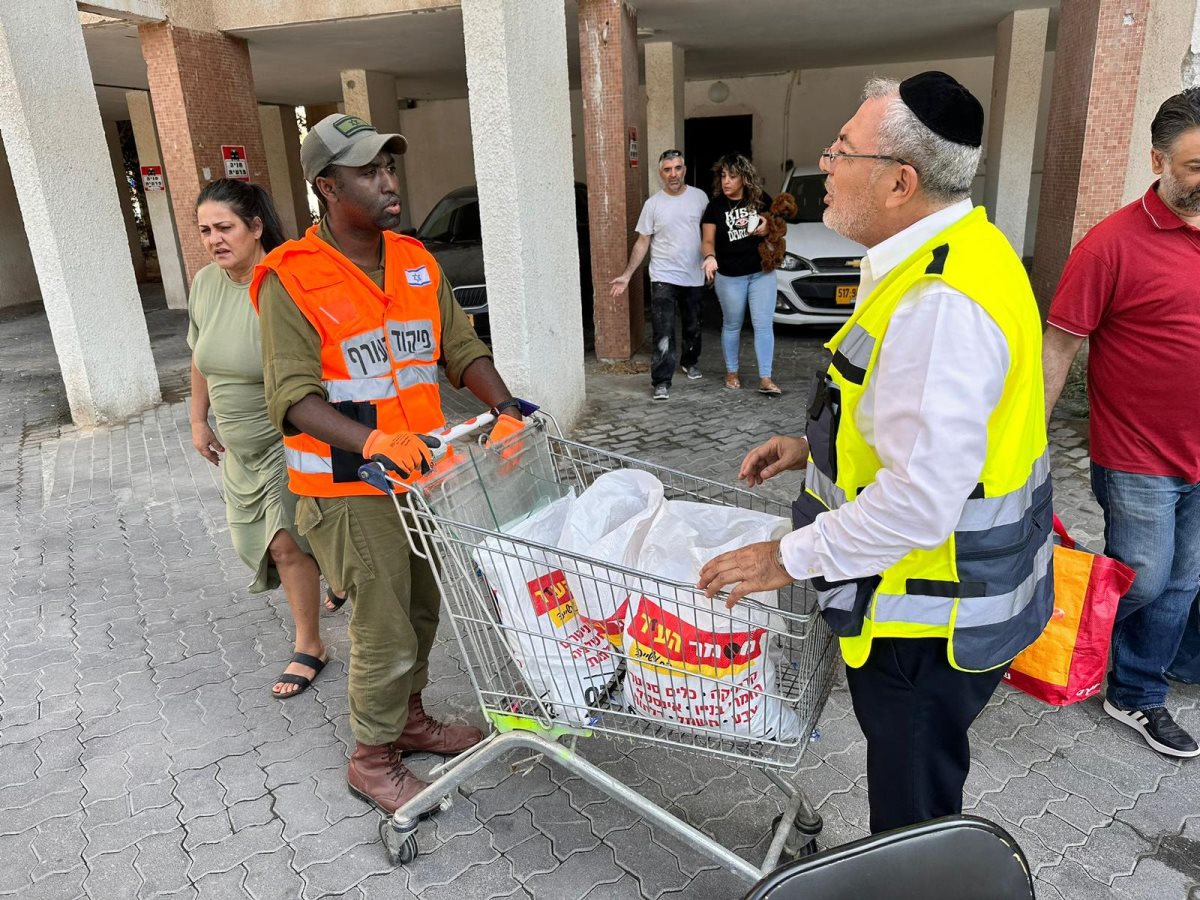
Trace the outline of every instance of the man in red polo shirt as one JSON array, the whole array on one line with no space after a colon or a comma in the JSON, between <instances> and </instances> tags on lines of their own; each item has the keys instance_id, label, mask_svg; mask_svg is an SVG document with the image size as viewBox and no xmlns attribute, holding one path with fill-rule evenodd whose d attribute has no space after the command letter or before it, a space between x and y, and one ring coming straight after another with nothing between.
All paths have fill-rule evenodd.
<instances>
[{"instance_id":1,"label":"man in red polo shirt","mask_svg":"<svg viewBox=\"0 0 1200 900\"><path fill-rule=\"evenodd\" d=\"M1189 668L1194 662L1177 658L1200 580L1200 336L1200 100L1200 87L1172 96L1159 109L1151 125L1153 171L1160 177L1143 196L1095 226L1072 251L1050 308L1043 349L1047 417L1057 401L1071 363L1084 338L1090 339L1088 374L1092 487L1105 516L1106 553L1135 568L1137 579L1119 607L1112 640L1112 665L1104 708L1111 717L1137 730L1152 748L1171 757L1200 757L1198 743L1172 718L1165 706L1169 686L1164 672Z\"/></svg>"}]
</instances>

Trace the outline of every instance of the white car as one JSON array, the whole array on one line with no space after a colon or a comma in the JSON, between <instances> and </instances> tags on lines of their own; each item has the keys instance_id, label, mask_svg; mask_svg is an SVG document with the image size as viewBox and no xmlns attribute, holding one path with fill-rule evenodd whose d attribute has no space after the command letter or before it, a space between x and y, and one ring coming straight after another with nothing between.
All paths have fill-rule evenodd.
<instances>
[{"instance_id":1,"label":"white car","mask_svg":"<svg viewBox=\"0 0 1200 900\"><path fill-rule=\"evenodd\" d=\"M825 175L814 167L791 169L781 189L795 197L798 209L797 217L787 225L785 260L776 271L777 289L774 322L795 325L828 324L838 325L848 319L855 307L859 281L859 263L866 250L862 245L844 238L824 225L822 219Z\"/></svg>"}]
</instances>

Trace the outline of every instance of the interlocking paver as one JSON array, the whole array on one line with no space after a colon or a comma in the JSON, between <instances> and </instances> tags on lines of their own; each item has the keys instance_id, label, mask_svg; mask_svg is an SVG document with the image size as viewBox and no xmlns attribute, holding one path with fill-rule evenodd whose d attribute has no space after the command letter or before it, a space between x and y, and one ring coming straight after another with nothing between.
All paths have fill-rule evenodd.
<instances>
[{"instance_id":1,"label":"interlocking paver","mask_svg":"<svg viewBox=\"0 0 1200 900\"><path fill-rule=\"evenodd\" d=\"M416 860L407 867L408 889L418 896L422 896L431 887L450 884L461 873L471 866L489 864L500 855L491 845L487 834L483 830L467 835L458 836L443 844L435 844L431 839L431 829L420 829L417 838L419 854ZM376 859L386 859L381 846L373 845L365 848Z\"/></svg>"},{"instance_id":2,"label":"interlocking paver","mask_svg":"<svg viewBox=\"0 0 1200 900\"><path fill-rule=\"evenodd\" d=\"M240 867L246 874L243 885L247 895L254 900L295 900L300 896L304 886L303 878L295 871L293 852L289 846L278 851L254 856L244 861Z\"/></svg>"},{"instance_id":3,"label":"interlocking paver","mask_svg":"<svg viewBox=\"0 0 1200 900\"><path fill-rule=\"evenodd\" d=\"M677 891L687 886L692 879L681 870L677 858L667 849L653 840L650 828L639 821L627 830L613 832L606 836L605 843L612 848L616 863L636 877L644 895L650 898L656 898L668 891Z\"/></svg>"},{"instance_id":4,"label":"interlocking paver","mask_svg":"<svg viewBox=\"0 0 1200 900\"><path fill-rule=\"evenodd\" d=\"M1174 869L1155 858L1149 857L1139 861L1137 867L1131 876L1117 878L1112 886L1116 896L1125 900L1158 900L1169 897L1185 898L1197 885L1196 879Z\"/></svg>"},{"instance_id":5,"label":"interlocking paver","mask_svg":"<svg viewBox=\"0 0 1200 900\"><path fill-rule=\"evenodd\" d=\"M136 847L130 846L118 852L103 854L87 860L88 873L83 882L84 891L91 900L124 900L136 897L142 881L133 865L138 852Z\"/></svg>"},{"instance_id":6,"label":"interlocking paver","mask_svg":"<svg viewBox=\"0 0 1200 900\"><path fill-rule=\"evenodd\" d=\"M627 876L625 871L616 865L612 850L602 845L592 852L575 854L567 859L552 872L535 875L525 883L526 890L534 897L552 897L564 900L579 900L584 897L597 885L616 882Z\"/></svg>"}]
</instances>

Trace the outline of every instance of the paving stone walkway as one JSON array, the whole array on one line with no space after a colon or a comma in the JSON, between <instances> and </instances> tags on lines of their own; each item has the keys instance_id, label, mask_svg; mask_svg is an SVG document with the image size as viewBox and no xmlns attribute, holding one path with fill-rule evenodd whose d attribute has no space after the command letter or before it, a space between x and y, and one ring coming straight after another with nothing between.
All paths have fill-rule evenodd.
<instances>
[{"instance_id":1,"label":"paving stone walkway","mask_svg":"<svg viewBox=\"0 0 1200 900\"><path fill-rule=\"evenodd\" d=\"M289 618L282 592L253 596L243 590L250 577L229 545L216 471L191 450L185 404L184 318L148 291L146 305L167 403L120 427L80 430L70 426L45 317L29 308L0 315L0 489L5 511L0 526L0 897L117 899L126 897L532 899L738 898L744 888L703 855L640 821L581 781L541 762L525 772L499 763L471 781L448 811L421 826L419 858L393 871L377 841L378 816L346 793L343 777L348 741L345 612L322 617L334 659L305 696L284 703L268 692L290 653ZM1141 897L1165 900L1200 897L1200 761L1180 764L1160 757L1102 714L1096 699L1057 711L1003 686L974 728L967 808L1008 828L1029 856L1041 898ZM701 381L676 380L669 403L651 404L647 375L620 375L589 364L589 406L573 436L586 442L729 482L745 449L778 430L799 429L807 374L822 356L821 335L789 330L778 337L775 376L787 392L780 400L722 390L717 335L708 329ZM757 863L780 802L771 784L754 771L664 748L599 740L580 743L584 756ZM866 835L865 744L839 683L795 777L825 817L824 847ZM1088 488L1086 444L1079 422L1057 419L1052 432L1058 511L1082 542L1099 547L1100 518ZM436 647L426 704L440 714L481 722L461 656L451 640ZM1182 724L1200 734L1200 688L1177 688L1170 703ZM743 377L754 375L749 340L744 342ZM447 404L463 416L475 407L456 395ZM796 483L785 479L770 489L786 498ZM436 760L416 757L413 767L426 773Z\"/></svg>"}]
</instances>

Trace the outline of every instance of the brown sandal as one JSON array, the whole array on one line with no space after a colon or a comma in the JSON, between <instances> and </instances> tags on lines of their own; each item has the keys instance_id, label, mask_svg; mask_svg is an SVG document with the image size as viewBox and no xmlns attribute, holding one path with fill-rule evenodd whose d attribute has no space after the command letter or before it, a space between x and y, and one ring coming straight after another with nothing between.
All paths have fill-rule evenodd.
<instances>
[{"instance_id":1,"label":"brown sandal","mask_svg":"<svg viewBox=\"0 0 1200 900\"><path fill-rule=\"evenodd\" d=\"M762 378L760 381L759 392L766 395L773 396L778 396L782 394L781 388L769 378Z\"/></svg>"},{"instance_id":2,"label":"brown sandal","mask_svg":"<svg viewBox=\"0 0 1200 900\"><path fill-rule=\"evenodd\" d=\"M737 390L741 388L740 378L738 373L727 373L725 377L724 387L729 390Z\"/></svg>"}]
</instances>

